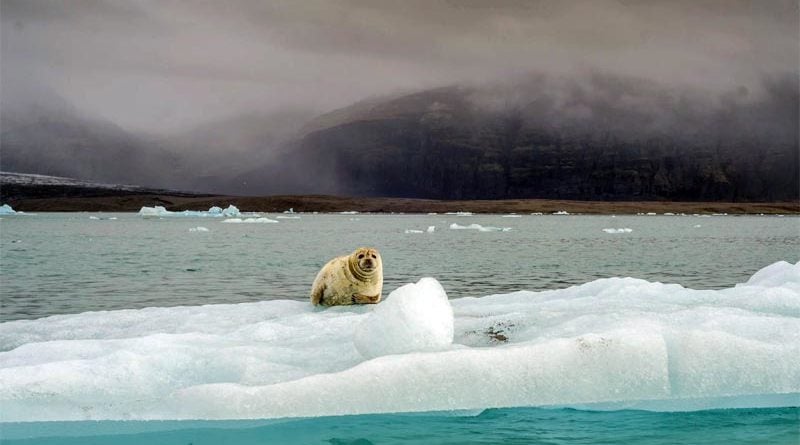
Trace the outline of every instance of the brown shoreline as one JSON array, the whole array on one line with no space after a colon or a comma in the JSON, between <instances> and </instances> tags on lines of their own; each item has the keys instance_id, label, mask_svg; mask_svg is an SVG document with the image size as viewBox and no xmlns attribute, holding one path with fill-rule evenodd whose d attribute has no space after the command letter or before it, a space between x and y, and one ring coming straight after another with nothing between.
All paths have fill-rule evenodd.
<instances>
[{"instance_id":1,"label":"brown shoreline","mask_svg":"<svg viewBox=\"0 0 800 445\"><path fill-rule=\"evenodd\" d=\"M232 203L243 211L270 212L282 212L290 208L297 212L330 212L357 211L363 213L439 213L452 212L493 213L511 213L526 214L540 212L546 214L561 211L584 214L609 214L666 213L707 214L716 213L739 214L800 214L800 202L681 202L659 201L584 201L529 199L447 201L401 198L360 198L314 195L293 195L254 197L220 196L183 196L146 194L119 196L35 198L11 199L7 201L15 210L65 212L83 211L136 212L143 206L161 205L170 210L205 210L214 205L224 207Z\"/></svg>"}]
</instances>

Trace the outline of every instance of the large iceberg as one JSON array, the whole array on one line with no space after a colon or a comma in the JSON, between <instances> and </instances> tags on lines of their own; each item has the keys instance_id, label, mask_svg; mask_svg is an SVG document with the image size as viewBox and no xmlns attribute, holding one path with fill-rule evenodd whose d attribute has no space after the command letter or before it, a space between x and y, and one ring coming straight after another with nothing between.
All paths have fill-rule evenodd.
<instances>
[{"instance_id":1,"label":"large iceberg","mask_svg":"<svg viewBox=\"0 0 800 445\"><path fill-rule=\"evenodd\" d=\"M7 204L4 204L0 206L0 215L12 215L17 213L11 206Z\"/></svg>"},{"instance_id":2,"label":"large iceberg","mask_svg":"<svg viewBox=\"0 0 800 445\"><path fill-rule=\"evenodd\" d=\"M314 308L306 301L275 300L252 303L95 312L0 323L0 421L115 419L220 419L302 417L370 413L407 412L525 406L560 406L673 410L788 405L800 402L800 264L781 262L768 266L737 287L718 290L698 290L632 278L607 278L564 289L446 300L445 290L431 277L393 291L378 305Z\"/></svg>"},{"instance_id":3,"label":"large iceberg","mask_svg":"<svg viewBox=\"0 0 800 445\"><path fill-rule=\"evenodd\" d=\"M145 217L237 217L242 215L238 208L233 205L229 205L225 210L217 206L213 206L207 211L193 211L189 210L181 211L168 211L164 206L159 206L149 207L145 206L140 209L139 215Z\"/></svg>"}]
</instances>

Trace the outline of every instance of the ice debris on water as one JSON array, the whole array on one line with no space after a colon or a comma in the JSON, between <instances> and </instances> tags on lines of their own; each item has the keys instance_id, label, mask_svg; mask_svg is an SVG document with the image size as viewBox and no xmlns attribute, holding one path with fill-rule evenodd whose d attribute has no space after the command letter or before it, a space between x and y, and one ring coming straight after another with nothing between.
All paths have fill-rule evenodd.
<instances>
[{"instance_id":1,"label":"ice debris on water","mask_svg":"<svg viewBox=\"0 0 800 445\"><path fill-rule=\"evenodd\" d=\"M278 223L279 221L271 219L264 217L259 217L257 218L232 218L226 219L221 223L244 223L248 224L255 223Z\"/></svg>"},{"instance_id":2,"label":"ice debris on water","mask_svg":"<svg viewBox=\"0 0 800 445\"><path fill-rule=\"evenodd\" d=\"M446 212L445 214L447 215L463 217L472 216L474 215L473 212L463 211L459 211L457 212Z\"/></svg>"},{"instance_id":3,"label":"ice debris on water","mask_svg":"<svg viewBox=\"0 0 800 445\"><path fill-rule=\"evenodd\" d=\"M223 209L217 206L213 206L207 211L194 211L190 210L180 211L168 211L164 206L159 206L149 207L145 206L140 209L139 215L145 217L235 217L243 215L235 205L229 205L227 208Z\"/></svg>"},{"instance_id":4,"label":"ice debris on water","mask_svg":"<svg viewBox=\"0 0 800 445\"><path fill-rule=\"evenodd\" d=\"M4 204L0 206L0 215L13 215L17 213L11 206L7 204Z\"/></svg>"},{"instance_id":5,"label":"ice debris on water","mask_svg":"<svg viewBox=\"0 0 800 445\"><path fill-rule=\"evenodd\" d=\"M434 233L435 231L435 226L428 226L426 230L412 229L407 229L403 232L406 234L415 234L430 233Z\"/></svg>"},{"instance_id":6,"label":"ice debris on water","mask_svg":"<svg viewBox=\"0 0 800 445\"><path fill-rule=\"evenodd\" d=\"M630 228L604 228L603 231L604 232L612 234L627 233L631 233L633 230Z\"/></svg>"},{"instance_id":7,"label":"ice debris on water","mask_svg":"<svg viewBox=\"0 0 800 445\"><path fill-rule=\"evenodd\" d=\"M199 226L195 227L189 228L189 232L207 232L211 231L207 228L202 226Z\"/></svg>"},{"instance_id":8,"label":"ice debris on water","mask_svg":"<svg viewBox=\"0 0 800 445\"><path fill-rule=\"evenodd\" d=\"M681 410L786 406L800 391L800 265L781 261L766 267L735 288L698 290L632 278L606 278L567 288L447 300L444 289L432 278L399 288L376 305L315 308L306 301L277 300L235 304L152 308L80 313L0 323L0 422L123 419L257 419L530 406L594 406L610 403L630 409Z\"/></svg>"},{"instance_id":9,"label":"ice debris on water","mask_svg":"<svg viewBox=\"0 0 800 445\"><path fill-rule=\"evenodd\" d=\"M463 226L455 223L452 223L449 228L455 230L474 230L482 232L494 232L499 231L506 232L512 230L512 228L508 227L483 226L479 224L474 223L467 226Z\"/></svg>"},{"instance_id":10,"label":"ice debris on water","mask_svg":"<svg viewBox=\"0 0 800 445\"><path fill-rule=\"evenodd\" d=\"M551 213L554 215L569 215L571 214L566 211L562 210Z\"/></svg>"}]
</instances>

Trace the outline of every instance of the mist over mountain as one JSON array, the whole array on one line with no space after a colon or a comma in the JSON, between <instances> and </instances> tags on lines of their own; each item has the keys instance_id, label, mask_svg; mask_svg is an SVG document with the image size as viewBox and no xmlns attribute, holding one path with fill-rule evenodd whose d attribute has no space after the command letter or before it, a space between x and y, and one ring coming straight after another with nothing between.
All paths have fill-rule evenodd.
<instances>
[{"instance_id":1,"label":"mist over mountain","mask_svg":"<svg viewBox=\"0 0 800 445\"><path fill-rule=\"evenodd\" d=\"M800 71L800 6L796 0L550 1L541 0L392 1L332 0L313 2L122 0L2 0L0 8L0 169L164 188L238 194L312 193L440 198L522 198L543 197L581 199L781 200L798 198L798 96Z\"/></svg>"},{"instance_id":2,"label":"mist over mountain","mask_svg":"<svg viewBox=\"0 0 800 445\"><path fill-rule=\"evenodd\" d=\"M326 194L454 199L542 198L600 200L631 200L636 199L753 201L798 199L800 171L798 157L798 86L792 76L765 78L758 94L743 87L720 93L665 86L652 81L593 72L581 77L567 78L534 74L510 83L452 86L365 100L314 118L312 112L295 109L279 112L242 114L164 138L132 134L107 121L85 117L61 99L31 100L26 107L3 108L1 169L205 192L247 195L294 194Z\"/></svg>"},{"instance_id":3,"label":"mist over mountain","mask_svg":"<svg viewBox=\"0 0 800 445\"><path fill-rule=\"evenodd\" d=\"M314 115L310 112L297 109L268 113L251 112L200 125L190 130L168 136L158 136L128 131L107 120L86 115L52 91L43 88L26 91L9 92L3 95L3 105L0 109L0 170L6 171L70 177L78 179L205 192L247 194L246 184L236 184L232 179L273 158L273 153L296 133L298 129Z\"/></svg>"},{"instance_id":4,"label":"mist over mountain","mask_svg":"<svg viewBox=\"0 0 800 445\"><path fill-rule=\"evenodd\" d=\"M301 136L281 158L254 170L238 180L249 183L252 193L334 193L357 196L388 196L448 199L542 198L623 200L640 199L707 200L774 200L797 199L800 188L798 166L798 87L792 76L764 80L763 93L753 95L744 87L719 94L670 88L651 81L594 73L583 78L569 79L533 76L518 84L439 88L384 100L372 100L325 115L307 125L311 131Z\"/></svg>"},{"instance_id":5,"label":"mist over mountain","mask_svg":"<svg viewBox=\"0 0 800 445\"><path fill-rule=\"evenodd\" d=\"M176 158L140 136L124 130L110 121L85 115L61 97L45 88L40 89L18 90L3 89L3 105L0 109L0 169L7 171L70 177L80 179L109 182L166 186L170 185L169 173L178 162Z\"/></svg>"}]
</instances>

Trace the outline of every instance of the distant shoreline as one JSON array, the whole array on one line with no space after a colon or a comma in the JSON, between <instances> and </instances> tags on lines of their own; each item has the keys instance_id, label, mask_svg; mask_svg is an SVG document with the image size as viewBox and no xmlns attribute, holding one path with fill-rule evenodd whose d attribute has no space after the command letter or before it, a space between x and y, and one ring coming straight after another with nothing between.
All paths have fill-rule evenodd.
<instances>
[{"instance_id":1,"label":"distant shoreline","mask_svg":"<svg viewBox=\"0 0 800 445\"><path fill-rule=\"evenodd\" d=\"M452 201L404 198L361 198L318 195L289 195L254 197L201 195L196 196L157 194L127 194L116 196L92 196L9 198L1 197L2 203L9 203L15 210L47 212L103 211L108 212L136 212L143 206L163 206L169 210L205 210L214 205L225 207L231 203L243 211L268 212L282 212L291 208L298 212L333 212L354 211L362 213L434 213L463 212L495 214L515 213L519 214L564 212L586 214L636 214L640 213L709 214L800 214L800 202L684 202L662 201L582 201L538 199L474 200Z\"/></svg>"}]
</instances>

